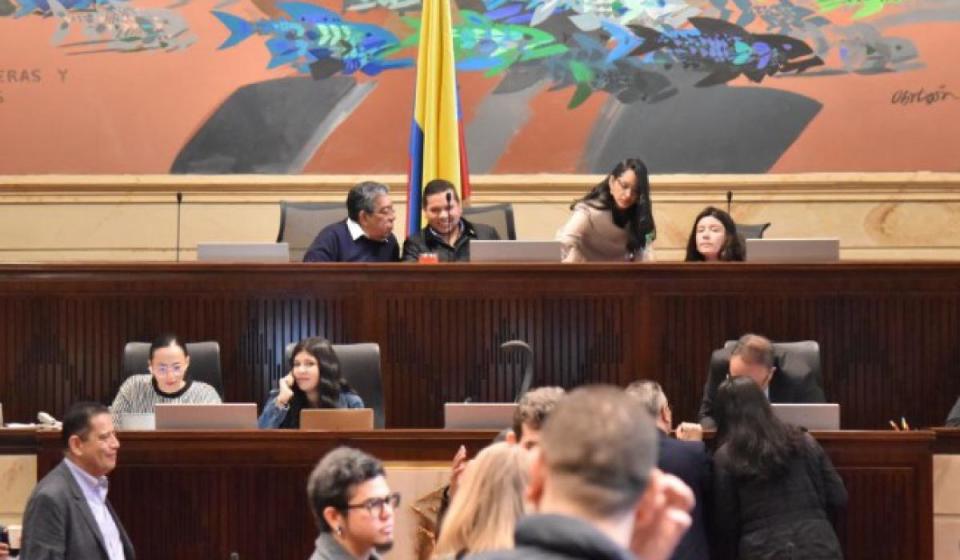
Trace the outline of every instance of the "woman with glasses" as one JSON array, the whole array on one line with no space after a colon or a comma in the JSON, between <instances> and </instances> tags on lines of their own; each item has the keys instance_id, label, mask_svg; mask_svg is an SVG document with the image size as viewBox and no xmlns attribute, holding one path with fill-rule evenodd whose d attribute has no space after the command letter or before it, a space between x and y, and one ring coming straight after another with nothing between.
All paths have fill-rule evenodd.
<instances>
[{"instance_id":1,"label":"woman with glasses","mask_svg":"<svg viewBox=\"0 0 960 560\"><path fill-rule=\"evenodd\" d=\"M165 334L154 340L150 348L147 368L149 373L131 375L121 386L111 406L111 411L116 421L126 414L153 413L156 404L180 403L189 404L220 403L221 399L215 388L209 384L190 379L187 374L190 361L188 350L174 334Z\"/></svg>"},{"instance_id":2,"label":"woman with glasses","mask_svg":"<svg viewBox=\"0 0 960 560\"><path fill-rule=\"evenodd\" d=\"M311 337L298 342L291 355L290 372L279 381L278 387L271 392L257 423L260 428L276 428L297 429L300 425L300 413L303 409L314 408L364 408L364 402L341 376L339 361L330 342L321 337Z\"/></svg>"},{"instance_id":3,"label":"woman with glasses","mask_svg":"<svg viewBox=\"0 0 960 560\"><path fill-rule=\"evenodd\" d=\"M374 560L392 547L394 539L394 523L395 513L400 501L400 495L390 490L382 463L377 459L361 451L346 447L339 447L324 456L311 473L307 486L307 496L319 529L319 534L311 560L340 560L351 559Z\"/></svg>"},{"instance_id":4,"label":"woman with glasses","mask_svg":"<svg viewBox=\"0 0 960 560\"><path fill-rule=\"evenodd\" d=\"M595 186L588 194L571 205L573 213L557 235L563 246L563 262L622 261L652 260L652 243L656 235L649 190L648 170L640 159L626 159L615 166L608 176Z\"/></svg>"}]
</instances>

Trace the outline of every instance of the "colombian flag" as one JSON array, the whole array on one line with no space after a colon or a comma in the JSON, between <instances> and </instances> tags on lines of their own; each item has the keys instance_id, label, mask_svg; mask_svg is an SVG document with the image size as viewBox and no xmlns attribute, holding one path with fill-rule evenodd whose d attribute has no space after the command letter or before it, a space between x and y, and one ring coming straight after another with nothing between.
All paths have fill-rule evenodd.
<instances>
[{"instance_id":1,"label":"colombian flag","mask_svg":"<svg viewBox=\"0 0 960 560\"><path fill-rule=\"evenodd\" d=\"M423 188L429 181L439 178L446 179L455 185L462 201L470 197L470 189L465 144L463 136L456 78L450 0L423 0L422 6L419 47L417 62L415 103L409 150L410 158L407 199L408 209L407 234L411 235L421 228L421 200Z\"/></svg>"}]
</instances>

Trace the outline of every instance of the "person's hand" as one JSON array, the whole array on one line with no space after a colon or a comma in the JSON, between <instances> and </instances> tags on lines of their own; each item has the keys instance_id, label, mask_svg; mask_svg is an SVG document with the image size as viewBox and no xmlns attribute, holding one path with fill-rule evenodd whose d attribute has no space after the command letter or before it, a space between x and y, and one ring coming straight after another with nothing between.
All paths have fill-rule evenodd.
<instances>
[{"instance_id":1,"label":"person's hand","mask_svg":"<svg viewBox=\"0 0 960 560\"><path fill-rule=\"evenodd\" d=\"M0 543L0 559L8 559L9 557L9 548L8 544L4 543Z\"/></svg>"},{"instance_id":2,"label":"person's hand","mask_svg":"<svg viewBox=\"0 0 960 560\"><path fill-rule=\"evenodd\" d=\"M691 441L703 441L703 429L701 425L697 423L681 422L676 430L676 438L680 440Z\"/></svg>"},{"instance_id":3,"label":"person's hand","mask_svg":"<svg viewBox=\"0 0 960 560\"><path fill-rule=\"evenodd\" d=\"M279 390L276 400L277 403L285 406L289 403L293 396L293 391L292 387L295 382L293 373L291 372L279 380L278 386Z\"/></svg>"},{"instance_id":4,"label":"person's hand","mask_svg":"<svg viewBox=\"0 0 960 560\"><path fill-rule=\"evenodd\" d=\"M467 465L467 452L465 446L461 445L454 457L452 463L448 494L451 499L454 496L458 487L460 479Z\"/></svg>"},{"instance_id":5,"label":"person's hand","mask_svg":"<svg viewBox=\"0 0 960 560\"><path fill-rule=\"evenodd\" d=\"M634 555L645 560L669 560L675 548L692 523L690 512L695 504L694 493L678 478L654 468L648 487L636 509L634 530L631 541L630 549Z\"/></svg>"}]
</instances>

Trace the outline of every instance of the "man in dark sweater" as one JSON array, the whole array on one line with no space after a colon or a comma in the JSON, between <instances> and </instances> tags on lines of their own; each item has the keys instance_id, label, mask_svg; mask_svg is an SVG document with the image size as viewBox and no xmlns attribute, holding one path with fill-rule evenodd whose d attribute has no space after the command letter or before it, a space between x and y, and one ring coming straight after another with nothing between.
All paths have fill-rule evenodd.
<instances>
[{"instance_id":1,"label":"man in dark sweater","mask_svg":"<svg viewBox=\"0 0 960 560\"><path fill-rule=\"evenodd\" d=\"M538 451L533 450L528 497L538 513L522 518L516 526L514 550L474 554L467 558L490 560L571 560L576 559L611 560L666 560L690 523L688 512L693 505L692 493L679 480L656 469L657 438L652 419L621 389L608 386L592 386L576 389L561 400L545 422Z\"/></svg>"},{"instance_id":2,"label":"man in dark sweater","mask_svg":"<svg viewBox=\"0 0 960 560\"><path fill-rule=\"evenodd\" d=\"M439 262L470 261L469 243L471 239L488 240L500 240L499 234L494 228L484 224L474 224L462 218L462 209L459 197L453 184L443 179L434 179L425 186L422 198L422 208L429 224L420 231L410 235L404 243L403 254L403 261L417 262L421 253L436 253Z\"/></svg>"},{"instance_id":3,"label":"man in dark sweater","mask_svg":"<svg viewBox=\"0 0 960 560\"><path fill-rule=\"evenodd\" d=\"M630 384L625 391L636 399L641 408L650 414L656 424L659 444L658 467L665 472L677 476L693 491L696 502L692 515L692 525L675 550L671 560L710 560L710 552L706 522L706 498L711 495L712 461L702 440L703 432L699 423L681 423L677 429L677 440L669 436L673 426L672 412L665 394L658 382L641 379Z\"/></svg>"},{"instance_id":4,"label":"man in dark sweater","mask_svg":"<svg viewBox=\"0 0 960 560\"><path fill-rule=\"evenodd\" d=\"M346 203L348 215L346 220L329 225L319 233L304 256L304 262L395 262L399 260L399 243L392 232L396 215L387 186L377 182L364 182L355 186L349 191Z\"/></svg>"}]
</instances>

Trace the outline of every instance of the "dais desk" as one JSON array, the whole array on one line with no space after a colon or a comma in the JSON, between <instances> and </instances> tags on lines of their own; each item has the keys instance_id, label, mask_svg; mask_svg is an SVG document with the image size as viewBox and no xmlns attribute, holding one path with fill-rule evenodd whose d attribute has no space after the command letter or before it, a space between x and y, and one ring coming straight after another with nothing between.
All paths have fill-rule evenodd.
<instances>
[{"instance_id":1,"label":"dais desk","mask_svg":"<svg viewBox=\"0 0 960 560\"><path fill-rule=\"evenodd\" d=\"M59 417L70 403L83 397L109 403L121 381L121 355L124 344L173 330L186 340L218 340L221 345L225 392L228 401L262 403L286 367L282 362L285 344L318 333L338 343L371 341L381 345L387 427L440 428L443 402L513 400L524 368L517 355L501 352L498 345L510 339L526 339L535 351L536 385L574 386L595 381L623 385L641 377L659 380L670 397L677 420L695 418L711 351L745 332L760 332L776 340L818 339L822 350L824 388L830 400L842 404L842 426L849 429L884 429L889 419L905 416L912 426L939 425L960 392L960 263L845 263L800 265L675 263L570 265L534 264L330 264L263 265L180 263L0 265L0 396L7 421L32 421L40 409Z\"/></svg>"},{"instance_id":2,"label":"dais desk","mask_svg":"<svg viewBox=\"0 0 960 560\"><path fill-rule=\"evenodd\" d=\"M450 460L461 443L467 446L471 457L496 435L492 431L386 430L369 432L337 433L311 431L165 432L122 432L119 465L111 477L110 497L137 548L139 558L226 559L234 551L243 559L308 558L316 530L307 505L305 490L307 475L321 456L338 445L348 445L372 453L387 462L388 481L411 488L430 489L445 478ZM929 431L897 432L844 431L814 433L842 475L850 496L849 508L837 527L848 559L932 560L932 454L935 433ZM61 459L58 433L37 433L40 477ZM411 558L412 530L408 523L397 535L395 558ZM403 509L406 516L417 495L404 495ZM394 473L404 471L400 481Z\"/></svg>"}]
</instances>

